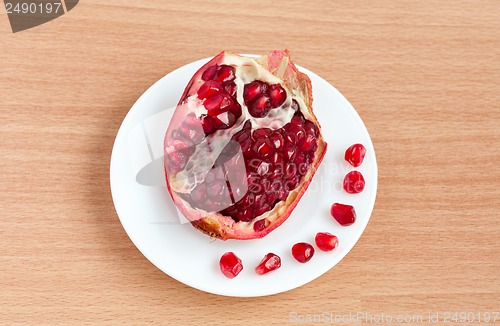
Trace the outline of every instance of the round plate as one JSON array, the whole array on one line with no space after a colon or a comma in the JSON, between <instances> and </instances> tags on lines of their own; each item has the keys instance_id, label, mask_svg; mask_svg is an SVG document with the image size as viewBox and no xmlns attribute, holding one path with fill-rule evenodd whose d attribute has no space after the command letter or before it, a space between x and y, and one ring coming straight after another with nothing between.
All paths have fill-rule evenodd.
<instances>
[{"instance_id":1,"label":"round plate","mask_svg":"<svg viewBox=\"0 0 500 326\"><path fill-rule=\"evenodd\" d=\"M307 191L287 221L264 238L255 240L215 240L194 229L178 212L166 188L163 166L163 142L165 133L175 107L185 87L192 76L208 59L203 59L184 66L170 73L151 86L136 102L126 116L115 139L110 166L110 178L113 201L122 225L133 242L146 258L165 273L185 284L203 291L221 295L247 297L270 295L290 290L310 282L332 268L352 249L368 223L375 201L377 185L377 168L374 150L370 137L361 119L349 102L329 83L317 75L303 68L297 67L309 76L312 82L314 99L313 107L328 146L327 152ZM367 149L365 160L357 170L363 173L367 184L361 194L347 194L342 187L343 177L354 168L343 159L345 150L354 143L362 143ZM339 245L333 252L323 252L316 248L315 256L306 264L297 263L291 255L291 247L298 242L307 242L313 244L316 232L330 232L338 237ZM236 278L228 279L219 271L219 258L227 251L234 251L242 260L244 268ZM354 205L358 218L352 226L342 227L331 217L329 210L334 202ZM281 268L261 276L253 270L269 251L279 255L282 260Z\"/></svg>"}]
</instances>

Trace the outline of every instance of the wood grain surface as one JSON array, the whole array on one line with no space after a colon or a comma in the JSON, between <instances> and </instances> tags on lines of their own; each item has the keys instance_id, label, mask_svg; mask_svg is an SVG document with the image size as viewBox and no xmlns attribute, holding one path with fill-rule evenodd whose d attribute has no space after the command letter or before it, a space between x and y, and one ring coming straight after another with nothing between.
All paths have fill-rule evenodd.
<instances>
[{"instance_id":1,"label":"wood grain surface","mask_svg":"<svg viewBox=\"0 0 500 326\"><path fill-rule=\"evenodd\" d=\"M85 0L59 19L25 31L12 34L5 10L0 9L0 185L0 324L76 324L270 325L292 324L294 315L320 314L347 315L362 312L375 316L423 314L440 312L440 324L446 312L467 312L482 313L500 311L500 4L499 0L395 1L175 1ZM158 270L136 249L119 222L111 199L109 183L110 153L118 128L131 106L150 85L177 67L225 49L242 53L259 53L286 48L291 50L295 62L319 74L343 93L362 117L373 139L379 166L379 188L373 216L357 245L336 267L309 284L282 294L260 298L229 298L203 293L178 282ZM371 324L367 319L350 319L343 324Z\"/></svg>"}]
</instances>

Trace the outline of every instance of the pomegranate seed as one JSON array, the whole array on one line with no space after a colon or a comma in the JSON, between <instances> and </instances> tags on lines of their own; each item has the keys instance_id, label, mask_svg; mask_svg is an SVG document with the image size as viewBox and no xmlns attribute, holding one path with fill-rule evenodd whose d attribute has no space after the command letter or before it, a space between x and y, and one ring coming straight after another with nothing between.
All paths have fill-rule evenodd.
<instances>
[{"instance_id":1,"label":"pomegranate seed","mask_svg":"<svg viewBox=\"0 0 500 326\"><path fill-rule=\"evenodd\" d=\"M293 161L295 157L296 153L296 149L293 145L289 144L285 144L284 149L284 154L287 160L289 161Z\"/></svg>"},{"instance_id":2,"label":"pomegranate seed","mask_svg":"<svg viewBox=\"0 0 500 326\"><path fill-rule=\"evenodd\" d=\"M250 193L260 193L261 191L260 179L258 175L251 173L253 174L249 174L247 179L248 189Z\"/></svg>"},{"instance_id":3,"label":"pomegranate seed","mask_svg":"<svg viewBox=\"0 0 500 326\"><path fill-rule=\"evenodd\" d=\"M303 153L299 153L295 158L294 163L300 175L304 175L307 173L309 166L309 165L306 161L306 155Z\"/></svg>"},{"instance_id":4,"label":"pomegranate seed","mask_svg":"<svg viewBox=\"0 0 500 326\"><path fill-rule=\"evenodd\" d=\"M224 112L228 110L232 109L235 104L235 102L231 96L224 94L223 96L223 100L222 100L219 108L219 112Z\"/></svg>"},{"instance_id":5,"label":"pomegranate seed","mask_svg":"<svg viewBox=\"0 0 500 326\"><path fill-rule=\"evenodd\" d=\"M217 95L207 98L203 103L208 112L209 115L217 115L218 112L221 104L224 98L225 97L221 94L215 94Z\"/></svg>"},{"instance_id":6,"label":"pomegranate seed","mask_svg":"<svg viewBox=\"0 0 500 326\"><path fill-rule=\"evenodd\" d=\"M215 130L213 123L213 121L211 117L205 114L203 114L199 117L201 118L201 123L205 134L207 135L213 133Z\"/></svg>"},{"instance_id":7,"label":"pomegranate seed","mask_svg":"<svg viewBox=\"0 0 500 326\"><path fill-rule=\"evenodd\" d=\"M311 135L307 135L305 138L305 139L301 145L299 147L300 150L306 152L310 152L314 151L317 147L316 143L316 139ZM316 144L316 148L315 146Z\"/></svg>"},{"instance_id":8,"label":"pomegranate seed","mask_svg":"<svg viewBox=\"0 0 500 326\"><path fill-rule=\"evenodd\" d=\"M297 172L296 167L294 163L288 163L286 166L284 175L286 180L290 180L295 176L296 172Z\"/></svg>"},{"instance_id":9,"label":"pomegranate seed","mask_svg":"<svg viewBox=\"0 0 500 326\"><path fill-rule=\"evenodd\" d=\"M269 86L269 90L270 102L272 108L277 108L282 105L285 101L287 96L286 92L280 84L274 84Z\"/></svg>"},{"instance_id":10,"label":"pomegranate seed","mask_svg":"<svg viewBox=\"0 0 500 326\"><path fill-rule=\"evenodd\" d=\"M360 172L356 171L351 171L345 176L343 184L343 187L345 191L351 194L354 194L359 193L363 191L365 186L365 181L363 176Z\"/></svg>"},{"instance_id":11,"label":"pomegranate seed","mask_svg":"<svg viewBox=\"0 0 500 326\"><path fill-rule=\"evenodd\" d=\"M223 89L222 84L216 81L210 80L200 86L197 93L199 98L202 99L206 99L214 96L220 93Z\"/></svg>"},{"instance_id":12,"label":"pomegranate seed","mask_svg":"<svg viewBox=\"0 0 500 326\"><path fill-rule=\"evenodd\" d=\"M230 81L228 82L223 83L223 87L224 89L230 96L235 97L236 97L236 84L234 82Z\"/></svg>"},{"instance_id":13,"label":"pomegranate seed","mask_svg":"<svg viewBox=\"0 0 500 326\"><path fill-rule=\"evenodd\" d=\"M209 67L203 72L201 79L205 81L211 80L214 78L217 71L218 66L217 65L213 65Z\"/></svg>"},{"instance_id":14,"label":"pomegranate seed","mask_svg":"<svg viewBox=\"0 0 500 326\"><path fill-rule=\"evenodd\" d=\"M267 138L272 132L272 130L268 128L259 128L261 129L256 129L253 133L253 138L256 139L263 138Z\"/></svg>"},{"instance_id":15,"label":"pomegranate seed","mask_svg":"<svg viewBox=\"0 0 500 326\"><path fill-rule=\"evenodd\" d=\"M298 146L301 146L304 142L306 139L306 135L305 130L301 127L297 125L289 124L288 124L284 126L285 130L290 134L294 134L296 137L296 142ZM314 138L311 139L315 140Z\"/></svg>"},{"instance_id":16,"label":"pomegranate seed","mask_svg":"<svg viewBox=\"0 0 500 326\"><path fill-rule=\"evenodd\" d=\"M346 150L345 155L344 157L346 161L350 163L352 166L357 167L361 165L364 159L366 153L366 149L363 145L358 143L351 146Z\"/></svg>"},{"instance_id":17,"label":"pomegranate seed","mask_svg":"<svg viewBox=\"0 0 500 326\"><path fill-rule=\"evenodd\" d=\"M252 124L250 120L247 120L244 124L242 128L242 130L244 130L251 131L252 127Z\"/></svg>"},{"instance_id":18,"label":"pomegranate seed","mask_svg":"<svg viewBox=\"0 0 500 326\"><path fill-rule=\"evenodd\" d=\"M306 121L304 125L304 129L305 129L307 135L310 135L315 138L318 136L319 132L319 131L316 125L313 123L309 121Z\"/></svg>"},{"instance_id":19,"label":"pomegranate seed","mask_svg":"<svg viewBox=\"0 0 500 326\"><path fill-rule=\"evenodd\" d=\"M258 232L263 230L271 223L266 219L262 219L255 222L253 227L256 232Z\"/></svg>"},{"instance_id":20,"label":"pomegranate seed","mask_svg":"<svg viewBox=\"0 0 500 326\"><path fill-rule=\"evenodd\" d=\"M334 235L331 234L327 232L318 232L315 238L315 242L318 248L323 251L331 251L335 249L338 245L338 238Z\"/></svg>"},{"instance_id":21,"label":"pomegranate seed","mask_svg":"<svg viewBox=\"0 0 500 326\"><path fill-rule=\"evenodd\" d=\"M330 212L337 222L343 226L347 226L350 225L354 223L356 219L356 215L354 207L350 205L346 205L338 203L334 203L331 208Z\"/></svg>"},{"instance_id":22,"label":"pomegranate seed","mask_svg":"<svg viewBox=\"0 0 500 326\"><path fill-rule=\"evenodd\" d=\"M239 141L241 148L241 150L244 154L249 152L251 148L252 142L251 138L249 135L248 137L240 139Z\"/></svg>"},{"instance_id":23,"label":"pomegranate seed","mask_svg":"<svg viewBox=\"0 0 500 326\"><path fill-rule=\"evenodd\" d=\"M301 263L305 263L309 261L313 256L315 251L312 245L309 244L304 242L303 242L293 245L292 250L292 254L293 256L297 261Z\"/></svg>"},{"instance_id":24,"label":"pomegranate seed","mask_svg":"<svg viewBox=\"0 0 500 326\"><path fill-rule=\"evenodd\" d=\"M305 120L302 115L294 114L290 122L290 124L297 126L303 127L304 126Z\"/></svg>"},{"instance_id":25,"label":"pomegranate seed","mask_svg":"<svg viewBox=\"0 0 500 326\"><path fill-rule=\"evenodd\" d=\"M266 95L262 95L262 96L258 98L248 107L249 111L249 112L253 117L260 118L266 116L271 108L270 104L270 100L268 96Z\"/></svg>"},{"instance_id":26,"label":"pomegranate seed","mask_svg":"<svg viewBox=\"0 0 500 326\"><path fill-rule=\"evenodd\" d=\"M283 131L285 142L286 140L286 143L294 146L295 145L297 140L297 136L295 134L286 132L287 131Z\"/></svg>"},{"instance_id":27,"label":"pomegranate seed","mask_svg":"<svg viewBox=\"0 0 500 326\"><path fill-rule=\"evenodd\" d=\"M275 270L281 267L281 260L279 256L273 253L267 253L262 260L255 269L256 273L260 275L262 275L274 270Z\"/></svg>"},{"instance_id":28,"label":"pomegranate seed","mask_svg":"<svg viewBox=\"0 0 500 326\"><path fill-rule=\"evenodd\" d=\"M268 138L260 138L258 139L257 139L253 147L253 151L258 155L263 158L266 158L271 156L273 152L273 148Z\"/></svg>"},{"instance_id":29,"label":"pomegranate seed","mask_svg":"<svg viewBox=\"0 0 500 326\"><path fill-rule=\"evenodd\" d=\"M242 271L243 267L241 259L236 256L233 252L227 252L221 256L219 265L221 271L226 277L231 279L235 277Z\"/></svg>"},{"instance_id":30,"label":"pomegranate seed","mask_svg":"<svg viewBox=\"0 0 500 326\"><path fill-rule=\"evenodd\" d=\"M251 208L248 208L241 211L238 211L236 217L239 221L248 222L252 220L254 216L253 211Z\"/></svg>"},{"instance_id":31,"label":"pomegranate seed","mask_svg":"<svg viewBox=\"0 0 500 326\"><path fill-rule=\"evenodd\" d=\"M298 176L294 176L294 177L286 181L285 185L287 190L290 191L291 191L297 187L299 181L299 177Z\"/></svg>"},{"instance_id":32,"label":"pomegranate seed","mask_svg":"<svg viewBox=\"0 0 500 326\"><path fill-rule=\"evenodd\" d=\"M263 161L261 161L256 171L259 176L267 175L270 169L270 163Z\"/></svg>"},{"instance_id":33,"label":"pomegranate seed","mask_svg":"<svg viewBox=\"0 0 500 326\"><path fill-rule=\"evenodd\" d=\"M226 129L231 127L235 124L237 119L231 111L227 111L229 112L224 112L220 114L216 117L213 117L214 126L218 129Z\"/></svg>"},{"instance_id":34,"label":"pomegranate seed","mask_svg":"<svg viewBox=\"0 0 500 326\"><path fill-rule=\"evenodd\" d=\"M260 176L264 176L266 175L268 176L273 172L272 167L272 163L265 161L260 165L260 166L257 172ZM265 181L264 179L261 181ZM265 185L263 186L267 186L269 185Z\"/></svg>"},{"instance_id":35,"label":"pomegranate seed","mask_svg":"<svg viewBox=\"0 0 500 326\"><path fill-rule=\"evenodd\" d=\"M233 81L235 78L235 68L231 66L227 65L220 65L215 75L214 79L222 83L225 82L229 81Z\"/></svg>"},{"instance_id":36,"label":"pomegranate seed","mask_svg":"<svg viewBox=\"0 0 500 326\"><path fill-rule=\"evenodd\" d=\"M260 96L267 93L268 85L265 83L261 81L254 81L250 83L245 85L244 88L243 96L245 104L248 106L250 102L252 102L258 98Z\"/></svg>"},{"instance_id":37,"label":"pomegranate seed","mask_svg":"<svg viewBox=\"0 0 500 326\"><path fill-rule=\"evenodd\" d=\"M283 158L282 154L275 152L273 156L273 158L272 163L276 166L280 168L282 168Z\"/></svg>"},{"instance_id":38,"label":"pomegranate seed","mask_svg":"<svg viewBox=\"0 0 500 326\"><path fill-rule=\"evenodd\" d=\"M270 140L273 145L274 145L275 151L281 151L283 148L285 141L282 135L278 132L273 132L269 137Z\"/></svg>"},{"instance_id":39,"label":"pomegranate seed","mask_svg":"<svg viewBox=\"0 0 500 326\"><path fill-rule=\"evenodd\" d=\"M238 102L234 102L234 104L230 109L230 111L234 114L236 118L239 118L242 114L242 110L240 104Z\"/></svg>"},{"instance_id":40,"label":"pomegranate seed","mask_svg":"<svg viewBox=\"0 0 500 326\"><path fill-rule=\"evenodd\" d=\"M273 193L272 194L276 195L276 199L278 196L277 192L281 189L282 169L281 163L280 166L275 166L273 170L271 172L268 177L269 185L269 191ZM273 204L271 201L269 202Z\"/></svg>"}]
</instances>

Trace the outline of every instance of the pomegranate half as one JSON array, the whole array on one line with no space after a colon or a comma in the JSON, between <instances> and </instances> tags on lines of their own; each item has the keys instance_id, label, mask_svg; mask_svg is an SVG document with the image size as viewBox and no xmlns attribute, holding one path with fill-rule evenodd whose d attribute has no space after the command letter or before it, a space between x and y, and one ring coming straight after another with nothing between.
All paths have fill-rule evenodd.
<instances>
[{"instance_id":1,"label":"pomegranate half","mask_svg":"<svg viewBox=\"0 0 500 326\"><path fill-rule=\"evenodd\" d=\"M307 75L298 71L287 50L272 52L257 59L226 52L220 53L198 70L191 79L179 101L167 130L164 142L165 155L164 163L168 189L176 206L195 228L213 237L221 239L249 239L262 238L283 223L289 216L306 190L325 153L327 144L323 140L319 124L312 110L312 95L311 82Z\"/></svg>"}]
</instances>

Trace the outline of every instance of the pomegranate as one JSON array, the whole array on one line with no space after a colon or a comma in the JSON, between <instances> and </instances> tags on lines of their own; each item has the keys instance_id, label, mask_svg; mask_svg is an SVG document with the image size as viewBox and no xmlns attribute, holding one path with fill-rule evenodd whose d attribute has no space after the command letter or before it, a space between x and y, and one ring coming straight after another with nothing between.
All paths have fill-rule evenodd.
<instances>
[{"instance_id":1,"label":"pomegranate","mask_svg":"<svg viewBox=\"0 0 500 326\"><path fill-rule=\"evenodd\" d=\"M256 273L260 275L262 275L274 270L275 270L281 267L281 260L279 256L273 253L267 253L262 260L255 269Z\"/></svg>"},{"instance_id":2,"label":"pomegranate","mask_svg":"<svg viewBox=\"0 0 500 326\"><path fill-rule=\"evenodd\" d=\"M346 161L350 163L353 167L359 167L362 163L364 159L366 153L366 149L363 145L358 143L351 146L346 150L344 157Z\"/></svg>"},{"instance_id":3,"label":"pomegranate","mask_svg":"<svg viewBox=\"0 0 500 326\"><path fill-rule=\"evenodd\" d=\"M351 194L355 194L359 193L363 191L365 186L365 181L363 175L358 171L351 171L345 176L343 184L343 187L345 191Z\"/></svg>"},{"instance_id":4,"label":"pomegranate","mask_svg":"<svg viewBox=\"0 0 500 326\"><path fill-rule=\"evenodd\" d=\"M225 276L229 278L233 278L237 276L241 271L243 268L242 262L240 258L236 256L233 252L227 252L221 256L219 265L221 271Z\"/></svg>"},{"instance_id":5,"label":"pomegranate","mask_svg":"<svg viewBox=\"0 0 500 326\"><path fill-rule=\"evenodd\" d=\"M338 245L338 238L334 235L331 234L327 232L318 232L315 238L315 242L318 248L323 251L331 251L335 249Z\"/></svg>"},{"instance_id":6,"label":"pomegranate","mask_svg":"<svg viewBox=\"0 0 500 326\"><path fill-rule=\"evenodd\" d=\"M302 242L295 244L292 248L292 255L297 261L301 263L305 263L309 261L313 256L315 252L313 246L309 244L304 242Z\"/></svg>"},{"instance_id":7,"label":"pomegranate","mask_svg":"<svg viewBox=\"0 0 500 326\"><path fill-rule=\"evenodd\" d=\"M289 52L285 50L272 52L257 59L224 52L220 53L197 71L189 82L175 110L164 140L165 156L164 162L168 189L177 207L196 229L221 240L262 238L283 223L289 216L306 190L325 153L327 145L323 139L320 126L312 110L312 94L311 83L306 74L300 73L290 59Z\"/></svg>"},{"instance_id":8,"label":"pomegranate","mask_svg":"<svg viewBox=\"0 0 500 326\"><path fill-rule=\"evenodd\" d=\"M343 226L347 226L352 224L354 223L356 219L356 215L354 207L350 205L347 205L338 203L334 203L331 208L330 212L337 222Z\"/></svg>"}]
</instances>

